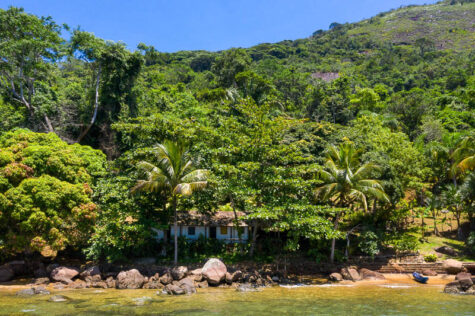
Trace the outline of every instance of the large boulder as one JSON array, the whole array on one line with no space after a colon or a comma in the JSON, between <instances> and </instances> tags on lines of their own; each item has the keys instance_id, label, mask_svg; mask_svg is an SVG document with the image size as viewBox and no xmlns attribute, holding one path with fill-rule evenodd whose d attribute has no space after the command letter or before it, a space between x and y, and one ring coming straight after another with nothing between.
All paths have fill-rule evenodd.
<instances>
[{"instance_id":1,"label":"large boulder","mask_svg":"<svg viewBox=\"0 0 475 316\"><path fill-rule=\"evenodd\" d=\"M4 265L0 266L0 282L6 282L11 280L14 276L14 270L8 265Z\"/></svg>"},{"instance_id":2,"label":"large boulder","mask_svg":"<svg viewBox=\"0 0 475 316\"><path fill-rule=\"evenodd\" d=\"M73 281L71 280L79 274L79 270L75 268L69 267L60 266L52 270L50 275L50 279L54 281L60 282L68 284L72 282Z\"/></svg>"},{"instance_id":3,"label":"large boulder","mask_svg":"<svg viewBox=\"0 0 475 316\"><path fill-rule=\"evenodd\" d=\"M468 263L464 265L464 268L466 268L468 272L472 273L470 274L475 274L475 263Z\"/></svg>"},{"instance_id":4,"label":"large boulder","mask_svg":"<svg viewBox=\"0 0 475 316\"><path fill-rule=\"evenodd\" d=\"M429 269L424 269L423 271L422 269L422 274L426 276L436 276L438 275L436 271Z\"/></svg>"},{"instance_id":5,"label":"large boulder","mask_svg":"<svg viewBox=\"0 0 475 316\"><path fill-rule=\"evenodd\" d=\"M341 269L340 273L345 280L357 281L361 279L361 278L357 270L353 268L347 267Z\"/></svg>"},{"instance_id":6,"label":"large boulder","mask_svg":"<svg viewBox=\"0 0 475 316\"><path fill-rule=\"evenodd\" d=\"M210 285L217 285L222 281L224 280L227 272L227 269L223 262L218 259L214 258L208 260L202 269L202 273L203 277L207 280Z\"/></svg>"},{"instance_id":7,"label":"large boulder","mask_svg":"<svg viewBox=\"0 0 475 316\"><path fill-rule=\"evenodd\" d=\"M117 277L116 286L119 289L137 289L142 287L145 281L145 279L140 272L136 269L130 269L132 270L124 271L120 272Z\"/></svg>"},{"instance_id":8,"label":"large boulder","mask_svg":"<svg viewBox=\"0 0 475 316\"><path fill-rule=\"evenodd\" d=\"M185 266L177 266L179 267L175 267L171 270L171 274L174 280L180 280L184 278L188 272L188 268Z\"/></svg>"},{"instance_id":9,"label":"large boulder","mask_svg":"<svg viewBox=\"0 0 475 316\"><path fill-rule=\"evenodd\" d=\"M80 273L80 277L82 280L86 280L86 278L91 277L98 275L100 276L101 274L100 268L97 266L91 266Z\"/></svg>"},{"instance_id":10,"label":"large boulder","mask_svg":"<svg viewBox=\"0 0 475 316\"><path fill-rule=\"evenodd\" d=\"M331 273L329 277L330 280L334 282L339 282L343 280L342 274L334 272L336 273Z\"/></svg>"},{"instance_id":11,"label":"large boulder","mask_svg":"<svg viewBox=\"0 0 475 316\"><path fill-rule=\"evenodd\" d=\"M459 280L460 286L464 292L465 291L466 291L474 285L474 284L471 278L467 278Z\"/></svg>"},{"instance_id":12,"label":"large boulder","mask_svg":"<svg viewBox=\"0 0 475 316\"><path fill-rule=\"evenodd\" d=\"M443 262L443 267L448 274L456 274L463 271L463 266L462 262L459 261L454 259L448 259L444 261Z\"/></svg>"},{"instance_id":13,"label":"large boulder","mask_svg":"<svg viewBox=\"0 0 475 316\"><path fill-rule=\"evenodd\" d=\"M386 279L384 275L378 272L374 271L364 268L363 268L359 270L360 278L364 280L384 280Z\"/></svg>"},{"instance_id":14,"label":"large boulder","mask_svg":"<svg viewBox=\"0 0 475 316\"><path fill-rule=\"evenodd\" d=\"M194 280L191 278L185 278L181 280L180 279L178 286L183 289L184 289L186 294L191 294L196 293L196 288L194 284Z\"/></svg>"}]
</instances>

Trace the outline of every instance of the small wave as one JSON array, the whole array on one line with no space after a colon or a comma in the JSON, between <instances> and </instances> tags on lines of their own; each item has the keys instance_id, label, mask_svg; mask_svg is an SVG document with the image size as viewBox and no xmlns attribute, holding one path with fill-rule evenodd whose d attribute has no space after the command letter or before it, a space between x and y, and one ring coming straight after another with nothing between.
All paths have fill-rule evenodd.
<instances>
[{"instance_id":1,"label":"small wave","mask_svg":"<svg viewBox=\"0 0 475 316\"><path fill-rule=\"evenodd\" d=\"M20 311L24 313L25 313L37 311L34 309L24 309Z\"/></svg>"},{"instance_id":2,"label":"small wave","mask_svg":"<svg viewBox=\"0 0 475 316\"><path fill-rule=\"evenodd\" d=\"M391 288L411 288L415 286L407 285L392 285L386 284L384 285L379 285L380 287Z\"/></svg>"},{"instance_id":3,"label":"small wave","mask_svg":"<svg viewBox=\"0 0 475 316\"><path fill-rule=\"evenodd\" d=\"M280 287L292 289L292 288L311 287L352 287L356 285L350 284L330 284L326 283L328 284L304 284L286 285L280 285Z\"/></svg>"}]
</instances>

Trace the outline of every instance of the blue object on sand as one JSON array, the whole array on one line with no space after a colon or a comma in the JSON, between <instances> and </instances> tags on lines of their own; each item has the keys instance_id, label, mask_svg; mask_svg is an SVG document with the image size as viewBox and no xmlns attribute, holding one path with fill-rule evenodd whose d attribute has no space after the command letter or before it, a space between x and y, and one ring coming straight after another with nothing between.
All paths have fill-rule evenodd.
<instances>
[{"instance_id":1,"label":"blue object on sand","mask_svg":"<svg viewBox=\"0 0 475 316\"><path fill-rule=\"evenodd\" d=\"M429 279L428 277L424 277L420 274L416 272L413 272L413 277L417 282L425 284L428 280Z\"/></svg>"}]
</instances>

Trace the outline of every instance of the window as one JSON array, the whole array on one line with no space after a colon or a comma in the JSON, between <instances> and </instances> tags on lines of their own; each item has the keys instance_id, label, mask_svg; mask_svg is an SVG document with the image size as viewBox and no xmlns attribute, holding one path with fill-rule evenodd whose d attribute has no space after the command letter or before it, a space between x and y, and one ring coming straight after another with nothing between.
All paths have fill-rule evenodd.
<instances>
[{"instance_id":1,"label":"window","mask_svg":"<svg viewBox=\"0 0 475 316\"><path fill-rule=\"evenodd\" d=\"M195 234L195 227L188 227L188 235L190 235L194 236Z\"/></svg>"},{"instance_id":2,"label":"window","mask_svg":"<svg viewBox=\"0 0 475 316\"><path fill-rule=\"evenodd\" d=\"M223 235L227 235L228 233L228 227L224 226L220 227L220 234Z\"/></svg>"}]
</instances>

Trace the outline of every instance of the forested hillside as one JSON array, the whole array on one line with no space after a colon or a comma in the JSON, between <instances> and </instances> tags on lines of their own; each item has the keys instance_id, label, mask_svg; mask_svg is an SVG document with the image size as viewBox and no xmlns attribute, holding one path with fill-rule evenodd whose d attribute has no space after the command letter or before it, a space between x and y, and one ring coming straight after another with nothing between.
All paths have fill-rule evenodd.
<instances>
[{"instance_id":1,"label":"forested hillside","mask_svg":"<svg viewBox=\"0 0 475 316\"><path fill-rule=\"evenodd\" d=\"M474 151L475 147L475 2L451 0L432 5L403 7L354 24L333 23L328 31L316 30L309 38L215 52L200 51L160 52L160 48L141 44L132 52L124 44L106 41L89 32L58 25L53 20L28 14L18 7L0 11L0 227L0 259L24 252L82 250L90 257L116 260L160 251L151 236L151 227L166 227L174 210L243 211L254 232L248 248L250 255L254 255L255 244L261 242L261 253L304 250L306 255L342 260L346 232L357 226L358 247L351 251L373 255L386 249L404 251L416 249L427 233L440 234L442 211L447 211L457 220L457 238L467 241L467 253L474 251L475 207ZM156 145L170 140L189 149L187 155L198 170L206 170L206 187L192 194L168 194L157 186L131 193L130 189L151 172L143 169L143 161L158 165ZM180 254L184 257L226 249L215 245L192 246L183 241ZM422 219L421 231L414 233L408 219ZM64 29L72 34L69 41L61 36ZM433 225L424 225L424 219L431 217ZM57 203L46 202L49 194ZM264 238L277 233L281 238Z\"/></svg>"}]
</instances>

